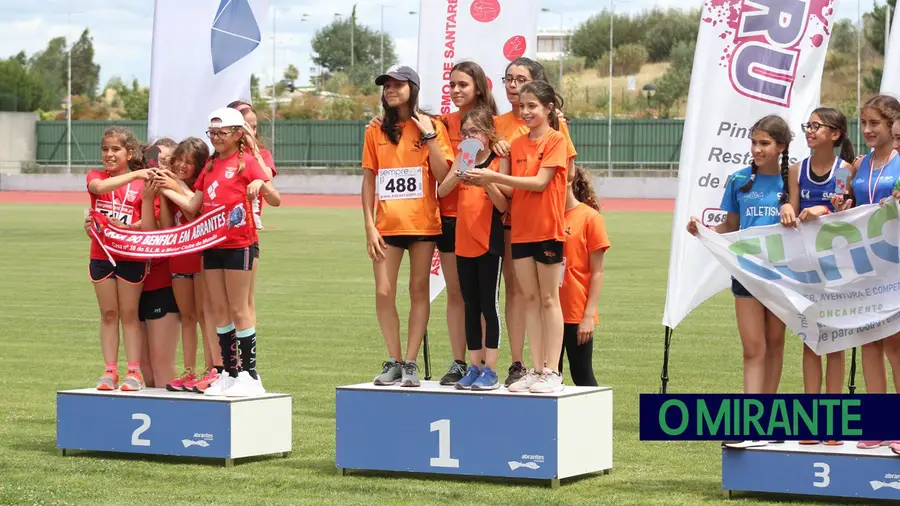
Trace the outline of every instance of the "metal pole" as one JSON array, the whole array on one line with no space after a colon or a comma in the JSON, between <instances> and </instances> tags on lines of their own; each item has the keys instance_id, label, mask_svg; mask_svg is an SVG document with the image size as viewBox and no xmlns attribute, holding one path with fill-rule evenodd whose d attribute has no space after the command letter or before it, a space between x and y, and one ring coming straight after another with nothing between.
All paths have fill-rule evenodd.
<instances>
[{"instance_id":1,"label":"metal pole","mask_svg":"<svg viewBox=\"0 0 900 506\"><path fill-rule=\"evenodd\" d=\"M72 161L71 153L72 125L72 53L73 45L71 41L71 20L72 14L70 10L69 15L69 27L68 31L69 33L67 65L67 152L67 173L71 173L72 169L71 163Z\"/></svg>"},{"instance_id":2,"label":"metal pole","mask_svg":"<svg viewBox=\"0 0 900 506\"><path fill-rule=\"evenodd\" d=\"M381 74L385 73L384 72L384 3L381 6L381 22L380 35L380 58Z\"/></svg>"},{"instance_id":3,"label":"metal pole","mask_svg":"<svg viewBox=\"0 0 900 506\"><path fill-rule=\"evenodd\" d=\"M861 128L861 116L860 112L861 102L861 54L862 34L861 13L860 6L861 0L857 0L857 5L857 110L857 145L861 144L862 135Z\"/></svg>"},{"instance_id":4,"label":"metal pole","mask_svg":"<svg viewBox=\"0 0 900 506\"><path fill-rule=\"evenodd\" d=\"M560 49L559 66L559 81L560 93L562 93L563 87L563 63L565 52L565 45L564 24L564 17L562 13L560 13L560 37L561 45Z\"/></svg>"},{"instance_id":5,"label":"metal pole","mask_svg":"<svg viewBox=\"0 0 900 506\"><path fill-rule=\"evenodd\" d=\"M271 102L271 145L274 153L276 140L275 131L276 105L276 74L277 32L277 8L273 7L273 33L272 40L273 50L272 69L272 79Z\"/></svg>"},{"instance_id":6,"label":"metal pole","mask_svg":"<svg viewBox=\"0 0 900 506\"><path fill-rule=\"evenodd\" d=\"M614 22L615 0L610 0L611 10L610 16L609 65L608 98L608 171L607 177L612 177L612 127L613 105L612 95L613 91L613 64Z\"/></svg>"},{"instance_id":7,"label":"metal pole","mask_svg":"<svg viewBox=\"0 0 900 506\"><path fill-rule=\"evenodd\" d=\"M355 50L354 46L355 30L355 4L354 9L351 14L351 77L353 73L355 65ZM352 76L350 81L352 82Z\"/></svg>"}]
</instances>

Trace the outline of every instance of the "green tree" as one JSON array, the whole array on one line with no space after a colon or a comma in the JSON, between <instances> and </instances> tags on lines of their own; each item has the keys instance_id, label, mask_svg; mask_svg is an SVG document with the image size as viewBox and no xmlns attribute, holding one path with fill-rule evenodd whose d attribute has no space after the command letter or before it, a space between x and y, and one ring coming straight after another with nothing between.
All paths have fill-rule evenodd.
<instances>
[{"instance_id":1,"label":"green tree","mask_svg":"<svg viewBox=\"0 0 900 506\"><path fill-rule=\"evenodd\" d=\"M0 60L0 110L11 111L36 111L40 109L48 109L58 107L59 103L52 93L46 86L41 75L25 66L18 56L5 60Z\"/></svg>"},{"instance_id":2,"label":"green tree","mask_svg":"<svg viewBox=\"0 0 900 506\"><path fill-rule=\"evenodd\" d=\"M656 8L646 14L644 24L645 30L641 42L648 52L649 61L654 62L665 61L669 58L671 50L681 41L685 42L696 41L700 17L700 9L686 10L670 9L665 11Z\"/></svg>"},{"instance_id":3,"label":"green tree","mask_svg":"<svg viewBox=\"0 0 900 506\"><path fill-rule=\"evenodd\" d=\"M140 87L137 78L132 81L131 86L127 86L121 78L115 76L110 79L105 88L115 90L116 96L114 102L114 106L122 109L122 118L130 120L147 120L149 107L149 89Z\"/></svg>"},{"instance_id":4,"label":"green tree","mask_svg":"<svg viewBox=\"0 0 900 506\"><path fill-rule=\"evenodd\" d=\"M686 42L681 41L671 50L670 64L666 71L655 84L658 89L652 101L660 110L664 117L669 117L676 105L682 98L686 98L689 92L694 55L696 47L696 41Z\"/></svg>"},{"instance_id":5,"label":"green tree","mask_svg":"<svg viewBox=\"0 0 900 506\"><path fill-rule=\"evenodd\" d=\"M593 16L579 26L572 35L570 42L571 53L585 58L587 67L593 67L609 50L610 16L607 10ZM644 37L645 22L643 18L632 18L626 15L617 14L613 20L614 40L617 46L627 44L641 44Z\"/></svg>"},{"instance_id":6,"label":"green tree","mask_svg":"<svg viewBox=\"0 0 900 506\"><path fill-rule=\"evenodd\" d=\"M251 101L255 103L259 101L261 96L260 87L260 78L254 74L251 74L250 84L251 90Z\"/></svg>"},{"instance_id":7,"label":"green tree","mask_svg":"<svg viewBox=\"0 0 900 506\"><path fill-rule=\"evenodd\" d=\"M829 45L829 49L846 54L856 53L858 35L856 27L849 19L841 19L835 23L833 27Z\"/></svg>"},{"instance_id":8,"label":"green tree","mask_svg":"<svg viewBox=\"0 0 900 506\"><path fill-rule=\"evenodd\" d=\"M99 82L100 66L94 62L94 53L93 42L88 29L85 29L79 38L72 46L72 94L84 95L92 99L96 97L98 92ZM63 83L66 79L66 69L64 66L63 73Z\"/></svg>"},{"instance_id":9,"label":"green tree","mask_svg":"<svg viewBox=\"0 0 900 506\"><path fill-rule=\"evenodd\" d=\"M337 20L317 31L312 40L313 60L315 64L325 68L330 73L341 71L346 73L354 85L364 84L374 79L382 71L381 52L381 33L356 22L355 6L351 18L346 20ZM384 68L386 69L397 62L394 43L391 37L384 33ZM351 32L353 41L352 62L351 59Z\"/></svg>"},{"instance_id":10,"label":"green tree","mask_svg":"<svg viewBox=\"0 0 900 506\"><path fill-rule=\"evenodd\" d=\"M54 97L57 102L61 101L65 94L67 67L66 41L64 37L56 37L49 41L47 48L32 55L28 64L30 68L39 75L50 94Z\"/></svg>"}]
</instances>

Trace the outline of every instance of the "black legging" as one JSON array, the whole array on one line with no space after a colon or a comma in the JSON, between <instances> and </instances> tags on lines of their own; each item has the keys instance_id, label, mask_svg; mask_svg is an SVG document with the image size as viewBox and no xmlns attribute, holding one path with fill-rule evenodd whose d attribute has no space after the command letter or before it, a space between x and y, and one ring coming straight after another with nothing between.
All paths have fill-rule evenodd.
<instances>
[{"instance_id":1,"label":"black legging","mask_svg":"<svg viewBox=\"0 0 900 506\"><path fill-rule=\"evenodd\" d=\"M571 372L572 379L576 386L597 386L592 367L592 359L593 339L579 346L577 340L577 334L578 324L572 324L566 323L564 326L564 337L563 350L560 357L559 364L559 371L561 375L563 371L563 358L567 353Z\"/></svg>"},{"instance_id":2,"label":"black legging","mask_svg":"<svg viewBox=\"0 0 900 506\"><path fill-rule=\"evenodd\" d=\"M482 330L481 319L483 315L485 322L485 346L490 349L499 349L501 328L498 308L501 265L501 256L487 253L479 257L471 258L457 256L457 268L461 291L465 307L465 325L467 345L468 349L473 351L482 349Z\"/></svg>"}]
</instances>

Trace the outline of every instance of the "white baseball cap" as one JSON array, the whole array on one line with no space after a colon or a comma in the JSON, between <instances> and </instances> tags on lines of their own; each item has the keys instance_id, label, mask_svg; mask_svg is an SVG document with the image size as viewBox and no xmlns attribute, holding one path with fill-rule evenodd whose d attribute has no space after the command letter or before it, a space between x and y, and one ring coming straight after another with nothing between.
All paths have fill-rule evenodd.
<instances>
[{"instance_id":1,"label":"white baseball cap","mask_svg":"<svg viewBox=\"0 0 900 506\"><path fill-rule=\"evenodd\" d=\"M212 112L209 117L209 127L240 127L244 126L245 122L244 118L241 112L233 108L223 107ZM216 124L212 124L214 120L219 120L220 122Z\"/></svg>"}]
</instances>

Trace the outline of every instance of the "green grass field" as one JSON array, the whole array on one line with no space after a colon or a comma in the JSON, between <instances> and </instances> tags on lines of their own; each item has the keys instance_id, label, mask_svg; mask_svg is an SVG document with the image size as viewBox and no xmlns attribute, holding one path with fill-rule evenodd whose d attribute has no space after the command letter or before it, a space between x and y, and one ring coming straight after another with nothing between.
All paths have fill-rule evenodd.
<instances>
[{"instance_id":1,"label":"green grass field","mask_svg":"<svg viewBox=\"0 0 900 506\"><path fill-rule=\"evenodd\" d=\"M0 240L6 247L0 262L0 326L3 330L0 376L0 504L342 504L528 504L693 505L722 503L719 443L659 443L638 441L638 394L658 392L663 346L662 310L664 306L671 214L609 212L606 216L612 247L607 256L600 328L595 337L594 367L599 383L614 388L614 467L611 474L568 481L559 489L529 483L365 473L337 476L334 462L334 386L372 380L386 354L376 323L371 265L365 252L360 213L356 210L283 208L266 212L268 229L261 236L262 259L258 289L259 366L268 390L293 394L293 455L287 459L272 457L240 462L233 468L197 461L82 453L60 458L55 449L55 391L93 385L102 368L97 329L99 314L87 273L88 241L82 230L82 206L0 205ZM726 291L701 306L676 331L670 365L670 392L741 392L741 354L730 295ZM430 333L433 369L441 375L450 362L442 297L433 306ZM799 338L788 339L782 391L802 392ZM401 274L398 297L402 323L408 306L405 275ZM770 496L743 495L754 504L772 504ZM502 353L501 371L509 365L508 353ZM526 423L521 417L495 423Z\"/></svg>"}]
</instances>

